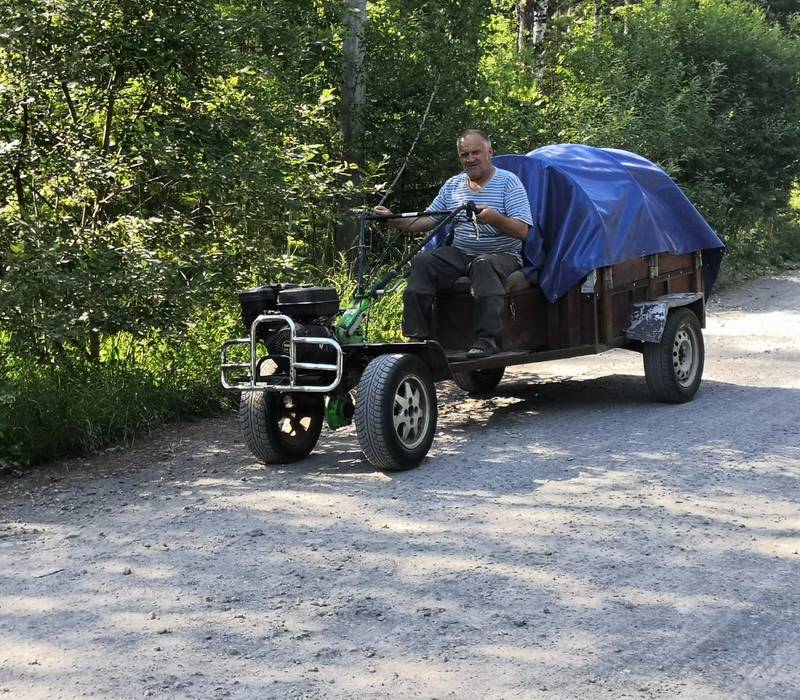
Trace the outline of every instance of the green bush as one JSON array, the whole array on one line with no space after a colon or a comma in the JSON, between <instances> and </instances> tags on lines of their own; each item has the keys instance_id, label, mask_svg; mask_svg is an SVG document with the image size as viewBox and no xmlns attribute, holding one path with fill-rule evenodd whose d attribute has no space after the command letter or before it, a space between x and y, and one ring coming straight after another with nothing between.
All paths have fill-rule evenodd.
<instances>
[{"instance_id":1,"label":"green bush","mask_svg":"<svg viewBox=\"0 0 800 700\"><path fill-rule=\"evenodd\" d=\"M743 0L658 3L650 1L620 9L605 19L599 34L592 14L576 21L555 51L546 80L548 140L581 142L632 150L658 163L680 183L700 210L723 235L754 222L786 205L800 168L800 44L767 21L761 9Z\"/></svg>"},{"instance_id":2,"label":"green bush","mask_svg":"<svg viewBox=\"0 0 800 700\"><path fill-rule=\"evenodd\" d=\"M738 283L758 275L786 268L797 268L800 264L800 220L794 210L777 214L757 221L750 227L738 229L726 239L728 247L720 278L722 286Z\"/></svg>"}]
</instances>

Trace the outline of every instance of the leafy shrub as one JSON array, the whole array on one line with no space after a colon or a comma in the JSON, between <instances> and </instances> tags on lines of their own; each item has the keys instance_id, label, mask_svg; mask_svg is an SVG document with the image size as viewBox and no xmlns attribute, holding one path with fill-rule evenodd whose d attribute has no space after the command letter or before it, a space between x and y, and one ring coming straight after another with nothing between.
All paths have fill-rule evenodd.
<instances>
[{"instance_id":1,"label":"leafy shrub","mask_svg":"<svg viewBox=\"0 0 800 700\"><path fill-rule=\"evenodd\" d=\"M796 268L800 265L800 222L795 211L787 211L758 220L752 226L738 229L726 239L728 247L725 261L721 271L720 281L722 285L734 284L777 269Z\"/></svg>"},{"instance_id":2,"label":"leafy shrub","mask_svg":"<svg viewBox=\"0 0 800 700\"><path fill-rule=\"evenodd\" d=\"M545 84L548 100L549 140L583 142L632 150L660 164L680 183L713 225L725 233L738 225L750 226L759 218L784 206L800 170L800 45L769 23L759 8L741 0L688 2L680 1L665 3L646 2L620 9L606 20L598 34L593 15L576 21L558 49Z\"/></svg>"}]
</instances>

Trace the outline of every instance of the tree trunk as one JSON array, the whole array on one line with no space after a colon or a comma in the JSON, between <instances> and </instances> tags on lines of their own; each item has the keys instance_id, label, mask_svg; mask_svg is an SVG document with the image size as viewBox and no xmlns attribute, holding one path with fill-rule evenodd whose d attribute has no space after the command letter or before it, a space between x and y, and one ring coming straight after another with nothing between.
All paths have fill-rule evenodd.
<instances>
[{"instance_id":1,"label":"tree trunk","mask_svg":"<svg viewBox=\"0 0 800 700\"><path fill-rule=\"evenodd\" d=\"M594 0L594 33L596 38L598 39L601 37L602 29L602 17L603 9L602 0Z\"/></svg>"},{"instance_id":2,"label":"tree trunk","mask_svg":"<svg viewBox=\"0 0 800 700\"><path fill-rule=\"evenodd\" d=\"M522 52L526 47L532 48L537 55L541 54L548 27L549 20L554 14L557 7L557 0L516 0L517 32L517 49Z\"/></svg>"},{"instance_id":3,"label":"tree trunk","mask_svg":"<svg viewBox=\"0 0 800 700\"><path fill-rule=\"evenodd\" d=\"M29 124L29 113L27 103L22 103L22 128L16 161L12 168L12 176L19 207L20 215L23 219L27 218L26 204L22 170L23 170L23 159L28 140Z\"/></svg>"},{"instance_id":4,"label":"tree trunk","mask_svg":"<svg viewBox=\"0 0 800 700\"><path fill-rule=\"evenodd\" d=\"M534 3L532 39L532 45L537 54L541 52L541 48L547 32L548 22L551 15L550 8L551 3L550 0L540 0Z\"/></svg>"},{"instance_id":5,"label":"tree trunk","mask_svg":"<svg viewBox=\"0 0 800 700\"><path fill-rule=\"evenodd\" d=\"M73 123L77 124L79 120L73 99L67 83L65 80L61 80L61 85L62 91L70 113Z\"/></svg>"},{"instance_id":6,"label":"tree trunk","mask_svg":"<svg viewBox=\"0 0 800 700\"><path fill-rule=\"evenodd\" d=\"M346 14L345 19L346 35L343 47L341 104L340 118L342 145L341 159L361 167L364 163L364 107L366 99L366 87L365 32L367 17L367 0L346 0ZM357 230L355 219L349 210L358 204L358 198L351 195L342 197L340 209L341 222L336 227L335 247L337 252L348 251ZM357 170L346 176L358 184L360 176Z\"/></svg>"},{"instance_id":7,"label":"tree trunk","mask_svg":"<svg viewBox=\"0 0 800 700\"><path fill-rule=\"evenodd\" d=\"M101 148L101 152L107 152L110 148L114 114L117 95L118 85L122 84L121 73L114 68L108 83L106 112L104 121L104 125Z\"/></svg>"},{"instance_id":8,"label":"tree trunk","mask_svg":"<svg viewBox=\"0 0 800 700\"><path fill-rule=\"evenodd\" d=\"M623 15L623 35L627 36L629 32L629 27L628 20L629 14L627 10L630 4L631 4L629 0L623 0L623 6L625 7L625 11Z\"/></svg>"},{"instance_id":9,"label":"tree trunk","mask_svg":"<svg viewBox=\"0 0 800 700\"><path fill-rule=\"evenodd\" d=\"M89 344L87 353L89 361L93 364L99 364L100 360L101 339L100 332L93 330L89 330Z\"/></svg>"},{"instance_id":10,"label":"tree trunk","mask_svg":"<svg viewBox=\"0 0 800 700\"><path fill-rule=\"evenodd\" d=\"M516 0L517 36L517 48L520 53L529 45L530 39L533 33L535 4L534 0Z\"/></svg>"}]
</instances>

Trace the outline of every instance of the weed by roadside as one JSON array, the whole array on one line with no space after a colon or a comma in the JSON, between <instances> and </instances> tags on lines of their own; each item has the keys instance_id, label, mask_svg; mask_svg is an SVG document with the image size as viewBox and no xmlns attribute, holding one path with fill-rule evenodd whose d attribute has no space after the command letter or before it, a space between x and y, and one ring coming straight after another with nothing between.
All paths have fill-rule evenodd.
<instances>
[{"instance_id":1,"label":"weed by roadside","mask_svg":"<svg viewBox=\"0 0 800 700\"><path fill-rule=\"evenodd\" d=\"M106 346L114 344L116 352L95 363L80 361L40 363L30 357L12 357L5 353L0 380L0 466L24 466L64 457L91 453L112 444L127 444L150 427L171 420L215 414L230 403L218 381L218 354L222 336L226 336L234 322L226 311L208 311L187 324L182 337L109 338Z\"/></svg>"}]
</instances>

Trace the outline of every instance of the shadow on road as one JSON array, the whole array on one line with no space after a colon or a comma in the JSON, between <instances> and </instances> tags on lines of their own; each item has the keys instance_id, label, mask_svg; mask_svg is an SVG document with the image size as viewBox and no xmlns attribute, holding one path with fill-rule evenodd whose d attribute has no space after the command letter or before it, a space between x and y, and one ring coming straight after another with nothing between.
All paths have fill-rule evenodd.
<instances>
[{"instance_id":1,"label":"shadow on road","mask_svg":"<svg viewBox=\"0 0 800 700\"><path fill-rule=\"evenodd\" d=\"M695 401L678 406L652 403L641 376L615 375L594 379L541 382L534 374L516 375L490 399L469 398L449 385L443 387L439 432L430 457L415 471L383 474L363 461L353 430L324 434L316 452L301 464L269 469L252 462L231 419L214 422L214 435L195 434L190 441L161 455L162 462L103 459L82 475L54 465L29 478L5 481L0 556L0 619L5 639L0 688L98 690L117 697L152 695L219 697L408 697L422 688L426 696L491 697L582 696L633 694L698 697L792 697L797 688L797 531L798 448L795 418L779 407L800 405L798 390L747 387L706 380Z\"/></svg>"}]
</instances>

